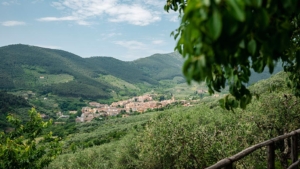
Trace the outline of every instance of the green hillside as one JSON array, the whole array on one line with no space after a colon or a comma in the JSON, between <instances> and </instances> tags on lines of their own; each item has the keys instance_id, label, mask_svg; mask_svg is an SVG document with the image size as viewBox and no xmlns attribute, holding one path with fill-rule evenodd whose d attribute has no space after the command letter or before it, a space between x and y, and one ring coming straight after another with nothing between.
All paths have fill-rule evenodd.
<instances>
[{"instance_id":1,"label":"green hillside","mask_svg":"<svg viewBox=\"0 0 300 169\"><path fill-rule=\"evenodd\" d=\"M144 58L142 58L132 62L132 64L138 67L143 72L148 74L155 79L158 80L168 79L172 79L177 76L182 76L182 73L181 68L183 64L183 59L180 54L173 52L175 53L163 54L157 54Z\"/></svg>"},{"instance_id":2,"label":"green hillside","mask_svg":"<svg viewBox=\"0 0 300 169\"><path fill-rule=\"evenodd\" d=\"M66 51L50 49L26 45L19 44L0 47L0 57L1 61L0 68L0 89L17 90L21 89L34 91L43 94L51 93L63 96L78 97L94 99L106 99L114 97L112 93L119 93L123 96L127 94L137 94L136 91L144 91L151 86L153 87L159 84L159 80L166 79L172 79L176 76L181 76L181 70L182 60L179 55L173 53L164 55L162 54L157 54L146 58L131 62L126 62L115 59L111 57L101 57L81 58L81 57Z\"/></svg>"},{"instance_id":3,"label":"green hillside","mask_svg":"<svg viewBox=\"0 0 300 169\"><path fill-rule=\"evenodd\" d=\"M110 57L99 57L83 58L69 52L26 45L19 44L0 47L0 57L1 61L0 68L0 89L17 90L23 89L33 91L42 94L50 93L62 96L79 97L90 99L106 99L128 95L135 95L139 93L148 91L160 85L162 81L169 80L180 77L181 81L176 84L185 83L181 70L184 60L179 54L175 52L167 54L157 54L130 62L123 61ZM251 84L261 79L268 78L270 75L267 69L263 73L259 74L252 73L249 84ZM283 69L279 64L275 69L275 73Z\"/></svg>"},{"instance_id":4,"label":"green hillside","mask_svg":"<svg viewBox=\"0 0 300 169\"><path fill-rule=\"evenodd\" d=\"M157 80L171 80L175 77L180 76L178 77L183 77L182 71L182 67L184 62L184 58L179 54L176 52L172 52L174 53L164 54L155 54L151 56L139 59L132 62L131 63L138 68L143 72L147 74L151 77ZM266 79L270 77L271 75L268 69L266 69L261 73L255 73L254 71L250 71L252 75L249 80L249 84L252 84L262 79ZM283 70L281 63L278 63L275 67L273 73L274 74L275 74Z\"/></svg>"},{"instance_id":5,"label":"green hillside","mask_svg":"<svg viewBox=\"0 0 300 169\"><path fill-rule=\"evenodd\" d=\"M0 131L7 128L8 127L10 127L6 120L6 115L7 117L8 113L12 113L17 116L23 118L21 119L26 120L26 115L27 115L24 110L29 109L30 107L29 103L22 97L13 95L2 91L0 91Z\"/></svg>"},{"instance_id":6,"label":"green hillside","mask_svg":"<svg viewBox=\"0 0 300 169\"><path fill-rule=\"evenodd\" d=\"M100 72L103 71L105 75L106 74L112 75L119 78L124 80L130 83L141 83L146 82L150 84L157 84L157 81L154 80L149 76L150 75L140 71L135 65L133 65L129 62L120 61L120 60L110 57L92 57L90 58L86 58L87 62L89 62L89 65L93 67L95 71L96 70Z\"/></svg>"},{"instance_id":7,"label":"green hillside","mask_svg":"<svg viewBox=\"0 0 300 169\"><path fill-rule=\"evenodd\" d=\"M109 90L119 90L113 87L106 82L99 79L94 79L100 72L94 72L93 68L89 67L89 63L84 59L78 56L65 51L49 49L25 45L10 45L0 48L0 58L2 62L0 66L1 73L0 74L1 81L0 82L0 89L28 89L41 92L43 93L52 92L59 95L70 96L77 96L89 98L93 98L97 97L102 98L110 98Z\"/></svg>"}]
</instances>

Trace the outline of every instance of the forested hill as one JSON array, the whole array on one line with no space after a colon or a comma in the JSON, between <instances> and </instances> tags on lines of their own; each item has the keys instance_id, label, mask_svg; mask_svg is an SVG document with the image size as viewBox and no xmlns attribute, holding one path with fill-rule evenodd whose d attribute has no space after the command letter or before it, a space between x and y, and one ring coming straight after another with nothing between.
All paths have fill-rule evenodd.
<instances>
[{"instance_id":1,"label":"forested hill","mask_svg":"<svg viewBox=\"0 0 300 169\"><path fill-rule=\"evenodd\" d=\"M90 58L86 58L86 59L89 63L90 66L102 73L112 75L119 78L124 80L130 83L137 83L146 82L150 84L155 84L159 83L150 76L150 75L139 70L137 66L131 64L131 62L126 62L110 57L92 57Z\"/></svg>"},{"instance_id":2,"label":"forested hill","mask_svg":"<svg viewBox=\"0 0 300 169\"><path fill-rule=\"evenodd\" d=\"M160 80L171 79L177 76L182 76L182 67L184 60L179 54L175 52L167 54L156 54L130 62L123 61L110 57L99 57L83 58L69 52L33 46L19 44L0 47L0 57L1 61L0 66L0 89L6 89L10 90L19 89L33 90L42 94L51 93L63 96L90 98L99 98L104 99L111 98L113 92L121 92L124 96L124 89L128 93L134 94L141 85L154 86L158 84ZM267 69L261 75L255 74L250 78L250 84L262 79L270 76ZM280 66L275 68L276 73L282 69Z\"/></svg>"},{"instance_id":3,"label":"forested hill","mask_svg":"<svg viewBox=\"0 0 300 169\"><path fill-rule=\"evenodd\" d=\"M25 45L8 45L0 48L0 57L1 61L0 68L0 88L5 89L28 89L41 91L46 93L51 92L58 94L72 96L95 97L100 97L104 98L109 97L107 90L113 88L107 83L99 79L95 79L92 77L97 77L98 73L93 71L86 60L78 56L65 51L49 49Z\"/></svg>"},{"instance_id":4,"label":"forested hill","mask_svg":"<svg viewBox=\"0 0 300 169\"><path fill-rule=\"evenodd\" d=\"M176 52L172 52L174 53L164 54L157 54L144 58L142 58L132 62L132 65L136 65L139 69L148 74L156 80L171 79L176 76L182 76L182 69L183 61L184 61L181 55Z\"/></svg>"},{"instance_id":5,"label":"forested hill","mask_svg":"<svg viewBox=\"0 0 300 169\"><path fill-rule=\"evenodd\" d=\"M172 57L172 54L160 55L155 55L147 58L132 62L125 62L109 57L99 57L83 58L74 54L64 51L19 44L0 47L0 57L1 61L0 66L0 89L28 89L37 91L45 94L50 92L58 95L79 97L92 98L110 98L112 91L119 92L122 88L114 84L114 81L125 82L131 85L143 84L154 85L158 84L158 80L163 79L172 79L176 75L181 76L180 57ZM108 74L110 81L105 78ZM159 58L163 58L164 62Z\"/></svg>"}]
</instances>

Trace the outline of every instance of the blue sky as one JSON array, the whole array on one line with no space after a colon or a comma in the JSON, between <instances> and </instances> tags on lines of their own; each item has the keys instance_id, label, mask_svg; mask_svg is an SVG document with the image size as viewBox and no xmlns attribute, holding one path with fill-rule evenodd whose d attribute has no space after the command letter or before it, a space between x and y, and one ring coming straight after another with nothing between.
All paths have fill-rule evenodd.
<instances>
[{"instance_id":1,"label":"blue sky","mask_svg":"<svg viewBox=\"0 0 300 169\"><path fill-rule=\"evenodd\" d=\"M110 56L125 61L134 60L138 58L149 56L156 53L169 53L173 51L176 42L170 35L171 31L175 30L179 26L178 14L174 13L168 13L163 10L165 0L56 0L52 1L46 0L0 0L0 46L5 46L11 44L25 44L50 48L65 50L83 57L100 56Z\"/></svg>"}]
</instances>

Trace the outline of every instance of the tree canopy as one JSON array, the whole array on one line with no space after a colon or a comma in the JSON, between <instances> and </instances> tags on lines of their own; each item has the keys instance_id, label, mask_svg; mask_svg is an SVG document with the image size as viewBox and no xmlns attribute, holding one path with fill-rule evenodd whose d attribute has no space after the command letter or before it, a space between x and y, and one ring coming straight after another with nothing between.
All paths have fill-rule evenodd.
<instances>
[{"instance_id":1,"label":"tree canopy","mask_svg":"<svg viewBox=\"0 0 300 169\"><path fill-rule=\"evenodd\" d=\"M239 106L244 109L251 101L253 93L248 90L246 85L251 75L251 69L260 74L267 66L272 74L275 65L280 60L282 61L285 71L290 72L289 81L290 87L292 87L296 96L300 96L300 77L299 70L300 56L299 45L300 5L300 1L296 0L189 0L167 0L165 7L166 12L171 10L179 12L180 25L176 30L171 33L177 41L175 49L185 58L185 62L183 66L183 72L189 83L193 80L199 82L206 81L210 93L218 92L228 83L230 94L220 101L221 105L227 109L231 109Z\"/></svg>"},{"instance_id":2,"label":"tree canopy","mask_svg":"<svg viewBox=\"0 0 300 169\"><path fill-rule=\"evenodd\" d=\"M29 112L29 121L22 125L21 120L16 118L11 114L7 116L7 120L14 126L13 131L9 132L0 132L0 169L13 169L17 168L21 169L26 168L39 169L45 167L61 153L61 146L59 142L59 138L52 137L52 132L43 134L43 129L51 125L52 121L44 122L41 117L39 113L33 108Z\"/></svg>"}]
</instances>

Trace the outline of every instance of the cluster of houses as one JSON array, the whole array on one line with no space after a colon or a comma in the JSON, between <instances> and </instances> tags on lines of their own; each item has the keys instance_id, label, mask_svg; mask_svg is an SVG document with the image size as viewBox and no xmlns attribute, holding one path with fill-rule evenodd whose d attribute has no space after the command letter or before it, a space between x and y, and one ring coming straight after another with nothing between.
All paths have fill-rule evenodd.
<instances>
[{"instance_id":1,"label":"cluster of houses","mask_svg":"<svg viewBox=\"0 0 300 169\"><path fill-rule=\"evenodd\" d=\"M110 105L106 104L101 104L97 102L91 102L89 103L90 107L83 107L81 111L82 112L81 116L76 118L76 122L90 122L92 119L101 117L102 116L114 116L119 114L122 112L130 114L132 112L137 112L142 113L148 110L151 110L161 108L166 106L174 102L175 102L175 100L173 96L172 99L168 100L159 101L155 101L151 95L143 95L126 100L122 101L114 102Z\"/></svg>"}]
</instances>

